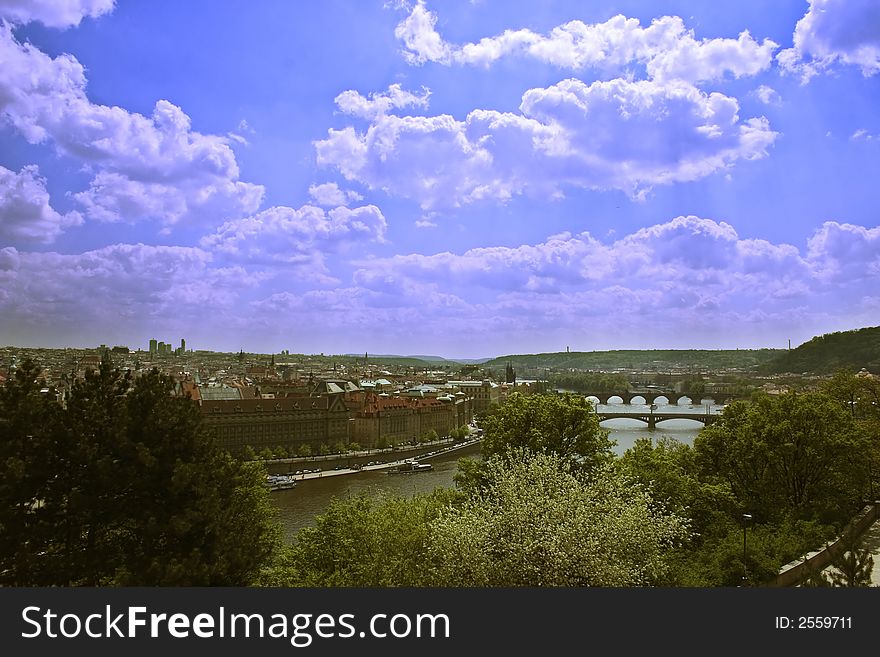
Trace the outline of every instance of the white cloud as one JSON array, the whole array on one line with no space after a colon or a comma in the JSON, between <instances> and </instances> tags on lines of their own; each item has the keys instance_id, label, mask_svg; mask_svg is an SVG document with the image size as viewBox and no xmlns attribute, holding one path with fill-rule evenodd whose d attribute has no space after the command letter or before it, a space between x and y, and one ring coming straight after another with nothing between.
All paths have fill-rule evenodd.
<instances>
[{"instance_id":1,"label":"white cloud","mask_svg":"<svg viewBox=\"0 0 880 657\"><path fill-rule=\"evenodd\" d=\"M553 235L539 244L471 249L462 253L413 254L360 260L352 282L360 300L387 302L372 315L374 322L404 321L409 316L392 301L408 305L406 312L419 318L419 333L436 337L443 335L442 320L433 320L443 299L455 304L455 315L467 329L469 342L488 330L495 339L528 340L545 345L557 336L578 336L591 342L604 335L611 344L636 344L650 337L652 343L675 343L683 325L704 332L704 337L731 343L731 326L758 339L772 331L795 330L798 326L840 324L849 320L880 282L880 230L830 222L817 230L804 254L793 245L740 237L730 224L688 215L646 228L605 243L586 233Z\"/></svg>"},{"instance_id":2,"label":"white cloud","mask_svg":"<svg viewBox=\"0 0 880 657\"><path fill-rule=\"evenodd\" d=\"M349 190L340 189L336 183L328 182L330 183L314 184L310 185L309 190L309 194L314 201L319 205L326 207L348 206L351 202L362 200L362 196L356 192Z\"/></svg>"},{"instance_id":3,"label":"white cloud","mask_svg":"<svg viewBox=\"0 0 880 657\"><path fill-rule=\"evenodd\" d=\"M239 168L226 138L192 131L189 117L178 107L165 100L158 100L151 117L146 117L120 108L90 103L85 92L86 80L82 65L71 55L61 55L53 59L29 44L18 44L7 25L0 28L0 105L0 119L12 125L31 143L51 142L63 153L100 170L87 191L77 195L88 217L106 221L135 221L149 216L169 225L179 221L206 219L199 209L211 210L211 218L226 218L256 211L264 191L261 186L238 181ZM175 197L167 200L147 199L157 193ZM124 217L119 215L120 208L131 208L132 215ZM160 213L168 207L175 209L167 214Z\"/></svg>"},{"instance_id":4,"label":"white cloud","mask_svg":"<svg viewBox=\"0 0 880 657\"><path fill-rule=\"evenodd\" d=\"M626 81L619 79L587 85L573 78L547 88L530 89L523 96L519 114L477 109L460 122L448 115L426 117L379 115L362 134L351 127L328 131L328 139L315 142L318 165L334 167L348 179L419 201L424 209L465 204L482 199L506 200L522 192L555 199L564 185L595 189L619 189L637 197L655 185L696 180L730 166L738 160L763 158L776 136L763 116L740 121L738 101L719 93L707 94L684 82Z\"/></svg>"},{"instance_id":5,"label":"white cloud","mask_svg":"<svg viewBox=\"0 0 880 657\"><path fill-rule=\"evenodd\" d=\"M719 78L729 75L736 77L755 75L771 66L777 44L767 38L759 44L746 30L735 39L723 38L697 40L679 17L666 16L653 20L648 27L642 27L638 19L617 15L602 23L588 24L575 20L555 27L546 36L527 29L507 30L500 35L459 46L446 42L436 30L437 16L420 0L405 19L396 27L395 36L406 46L402 54L410 64L438 63L488 66L501 58L514 55L533 58L558 67L573 70L591 68L616 75L632 64L644 65L649 77L660 80L678 79L694 82Z\"/></svg>"},{"instance_id":6,"label":"white cloud","mask_svg":"<svg viewBox=\"0 0 880 657\"><path fill-rule=\"evenodd\" d=\"M83 222L81 215L76 211L61 214L51 207L49 194L45 187L46 181L39 173L38 165L24 166L19 174L0 166L0 241L9 242L23 241L48 243L53 241L68 227L79 225Z\"/></svg>"},{"instance_id":7,"label":"white cloud","mask_svg":"<svg viewBox=\"0 0 880 657\"><path fill-rule=\"evenodd\" d=\"M385 114L394 109L409 107L427 108L431 91L423 86L421 95L403 90L399 83L389 85L387 92L377 93L371 93L368 99L356 91L348 90L341 93L335 98L335 102L340 111L346 114L370 120Z\"/></svg>"},{"instance_id":8,"label":"white cloud","mask_svg":"<svg viewBox=\"0 0 880 657\"><path fill-rule=\"evenodd\" d=\"M866 77L880 72L880 5L874 0L809 0L810 6L806 15L798 21L794 34L794 46L779 53L777 59L784 70L800 76L803 82L839 63L858 66Z\"/></svg>"},{"instance_id":9,"label":"white cloud","mask_svg":"<svg viewBox=\"0 0 880 657\"><path fill-rule=\"evenodd\" d=\"M774 89L766 85L761 85L753 92L759 101L766 105L777 106L782 103L782 99L779 93Z\"/></svg>"},{"instance_id":10,"label":"white cloud","mask_svg":"<svg viewBox=\"0 0 880 657\"><path fill-rule=\"evenodd\" d=\"M83 18L90 17L94 18L112 11L116 0L0 0L0 18L6 19L13 23L24 24L34 21L40 22L48 27L63 28L78 26Z\"/></svg>"},{"instance_id":11,"label":"white cloud","mask_svg":"<svg viewBox=\"0 0 880 657\"><path fill-rule=\"evenodd\" d=\"M103 222L133 223L147 219L158 219L167 226L186 220L197 219L207 221L239 216L256 210L262 201L263 187L219 177L206 186L204 180L192 180L185 177L178 181L162 182L147 182L130 178L118 173L100 172L90 183L89 189L72 195L90 219Z\"/></svg>"},{"instance_id":12,"label":"white cloud","mask_svg":"<svg viewBox=\"0 0 880 657\"><path fill-rule=\"evenodd\" d=\"M225 223L213 233L202 238L200 243L203 248L236 260L252 262L269 262L309 266L322 276L327 273L323 263L323 253L343 248L356 241L383 242L387 226L384 216L376 206L370 205L357 208L338 207L327 211L311 205L304 205L299 210L287 207L272 207L255 215Z\"/></svg>"},{"instance_id":13,"label":"white cloud","mask_svg":"<svg viewBox=\"0 0 880 657\"><path fill-rule=\"evenodd\" d=\"M239 294L260 279L239 268L213 268L211 254L197 248L135 244L115 244L79 254L63 254L52 252L22 252L10 247L0 250L0 288L6 293L0 297L0 332L18 341L57 340L60 334L69 340L92 344L101 336L101 342L115 334L138 334L147 326L155 326L161 323L191 328L210 315L212 322L223 322L224 314L234 307Z\"/></svg>"},{"instance_id":14,"label":"white cloud","mask_svg":"<svg viewBox=\"0 0 880 657\"><path fill-rule=\"evenodd\" d=\"M414 225L418 228L435 228L439 225L431 218L431 215L427 215L415 221Z\"/></svg>"},{"instance_id":15,"label":"white cloud","mask_svg":"<svg viewBox=\"0 0 880 657\"><path fill-rule=\"evenodd\" d=\"M423 1L419 0L408 17L395 28L395 37L403 41L406 47L404 55L408 62L412 64L420 64L430 61L447 63L451 55L450 47L434 29L437 19L436 15L426 9Z\"/></svg>"},{"instance_id":16,"label":"white cloud","mask_svg":"<svg viewBox=\"0 0 880 657\"><path fill-rule=\"evenodd\" d=\"M861 226L830 221L825 223L808 241L808 257L813 267L822 279L831 283L842 284L850 284L880 278L880 227L868 228Z\"/></svg>"},{"instance_id":17,"label":"white cloud","mask_svg":"<svg viewBox=\"0 0 880 657\"><path fill-rule=\"evenodd\" d=\"M876 137L865 129L858 129L851 135L850 140L855 141L871 141Z\"/></svg>"}]
</instances>

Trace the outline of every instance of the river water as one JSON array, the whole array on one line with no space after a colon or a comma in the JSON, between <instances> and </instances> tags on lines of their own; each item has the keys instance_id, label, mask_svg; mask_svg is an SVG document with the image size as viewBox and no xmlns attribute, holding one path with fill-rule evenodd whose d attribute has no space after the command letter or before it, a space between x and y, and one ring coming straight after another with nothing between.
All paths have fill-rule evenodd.
<instances>
[{"instance_id":1,"label":"river water","mask_svg":"<svg viewBox=\"0 0 880 657\"><path fill-rule=\"evenodd\" d=\"M301 527L313 525L315 516L325 512L334 497L346 498L364 493L377 495L380 491L409 496L418 493L427 493L438 487L452 487L458 459L464 457L479 458L479 444L467 449L431 459L434 470L404 475L390 475L383 471L362 472L301 481L295 489L272 492L271 497L279 511L279 517L288 540L292 540ZM668 436L686 444L691 444L703 425L695 420L669 420L662 422L651 432L643 422L632 419L605 420L601 426L609 430L609 437L616 442L615 453L621 455L640 438ZM658 405L654 408L656 413L668 412L702 414L706 413L707 405ZM636 412L649 410L647 405L608 404L597 406L597 411ZM714 413L720 412L721 407L710 405L709 410Z\"/></svg>"}]
</instances>

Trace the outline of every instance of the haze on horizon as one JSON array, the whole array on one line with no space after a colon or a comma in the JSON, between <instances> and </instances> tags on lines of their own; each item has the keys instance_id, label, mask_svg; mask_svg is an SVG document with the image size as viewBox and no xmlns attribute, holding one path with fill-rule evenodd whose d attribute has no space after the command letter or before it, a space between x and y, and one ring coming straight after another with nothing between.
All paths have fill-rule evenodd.
<instances>
[{"instance_id":1,"label":"haze on horizon","mask_svg":"<svg viewBox=\"0 0 880 657\"><path fill-rule=\"evenodd\" d=\"M619 0L603 3L478 0L330 0L321 3L93 0L0 0L0 344L51 347L121 344L144 349L150 337L217 351L430 354L459 358L572 350L785 348L820 334L880 324L880 184L880 7L875 0L790 0L707 3L696 0Z\"/></svg>"}]
</instances>

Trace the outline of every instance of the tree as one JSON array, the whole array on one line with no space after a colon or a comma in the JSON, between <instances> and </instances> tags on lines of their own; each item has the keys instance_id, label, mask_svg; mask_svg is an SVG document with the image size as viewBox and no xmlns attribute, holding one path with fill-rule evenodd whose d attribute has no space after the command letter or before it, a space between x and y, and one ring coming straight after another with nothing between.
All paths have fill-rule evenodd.
<instances>
[{"instance_id":1,"label":"tree","mask_svg":"<svg viewBox=\"0 0 880 657\"><path fill-rule=\"evenodd\" d=\"M201 415L191 400L172 396L173 381L153 370L135 380L116 370L106 358L98 368L73 383L66 408L36 401L26 380L8 382L0 397L3 431L4 466L31 472L28 493L32 497L14 526L4 520L4 529L11 528L19 545L2 544L0 582L13 585L244 585L252 583L271 557L280 536L264 483L265 472L259 464L240 462L216 447L201 426ZM4 488L0 509L16 502ZM36 422L44 427L35 435L28 425Z\"/></svg>"},{"instance_id":2,"label":"tree","mask_svg":"<svg viewBox=\"0 0 880 657\"><path fill-rule=\"evenodd\" d=\"M484 433L481 452L486 459L517 448L523 448L535 453L552 454L577 463L589 470L610 462L613 458L613 442L609 440L607 431L600 428L598 418L591 403L581 396L568 394L564 395L535 394L526 396L516 392L511 394L500 408L483 421Z\"/></svg>"},{"instance_id":3,"label":"tree","mask_svg":"<svg viewBox=\"0 0 880 657\"><path fill-rule=\"evenodd\" d=\"M56 509L47 507L44 501L47 483L58 474L60 450L53 427L57 424L61 407L39 391L44 388L45 382L38 380L39 369L31 360L25 360L0 390L0 584L44 583L40 576L43 569L41 556L50 548L53 535L60 519Z\"/></svg>"},{"instance_id":4,"label":"tree","mask_svg":"<svg viewBox=\"0 0 880 657\"><path fill-rule=\"evenodd\" d=\"M430 584L429 571L426 566L427 550L432 521L459 496L451 489L438 489L431 494L408 497L389 495L374 497L364 494L347 499L334 498L327 510L316 518L314 526L301 529L281 562L264 583L276 586L348 586L352 587L401 586L421 586Z\"/></svg>"},{"instance_id":5,"label":"tree","mask_svg":"<svg viewBox=\"0 0 880 657\"><path fill-rule=\"evenodd\" d=\"M629 586L659 584L668 580L668 551L688 537L685 519L666 512L644 489L609 466L593 472L589 478L559 454L533 454L524 449L488 460L486 490L458 506L451 507L432 524L429 553L434 582L448 586Z\"/></svg>"},{"instance_id":6,"label":"tree","mask_svg":"<svg viewBox=\"0 0 880 657\"><path fill-rule=\"evenodd\" d=\"M871 443L864 432L854 425L850 416L838 403L824 393L789 393L779 395L758 394L749 402L735 402L726 407L720 420L702 430L694 442L695 458L705 477L728 483L743 507L765 519L786 514L804 518L821 518L828 522L842 521L859 506L862 497L868 489L868 469L866 457Z\"/></svg>"},{"instance_id":7,"label":"tree","mask_svg":"<svg viewBox=\"0 0 880 657\"><path fill-rule=\"evenodd\" d=\"M873 437L871 441L866 461L870 472L870 489L868 493L869 499L874 499L876 490L880 489L880 379L870 375L856 374L849 370L841 369L836 372L833 377L821 384L821 390L839 403L850 415L857 426Z\"/></svg>"},{"instance_id":8,"label":"tree","mask_svg":"<svg viewBox=\"0 0 880 657\"><path fill-rule=\"evenodd\" d=\"M857 541L848 533L842 540L842 549L832 561L833 568L829 573L829 580L832 586L841 587L860 587L871 586L874 561L870 549L858 546Z\"/></svg>"},{"instance_id":9,"label":"tree","mask_svg":"<svg viewBox=\"0 0 880 657\"><path fill-rule=\"evenodd\" d=\"M654 444L650 438L638 439L615 464L650 491L654 498L662 502L671 510L689 518L694 537L688 549L693 549L711 538L725 535L737 526L733 520L741 512L740 505L727 483L706 481L700 479L692 448L671 438L663 437Z\"/></svg>"}]
</instances>

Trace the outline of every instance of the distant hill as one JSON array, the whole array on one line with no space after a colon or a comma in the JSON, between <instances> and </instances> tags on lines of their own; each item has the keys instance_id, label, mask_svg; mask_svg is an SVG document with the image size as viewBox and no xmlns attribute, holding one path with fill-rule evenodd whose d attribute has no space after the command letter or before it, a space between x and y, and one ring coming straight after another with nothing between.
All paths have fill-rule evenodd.
<instances>
[{"instance_id":1,"label":"distant hill","mask_svg":"<svg viewBox=\"0 0 880 657\"><path fill-rule=\"evenodd\" d=\"M456 366L464 364L479 364L490 360L489 358L475 359L448 359L440 356L424 355L416 355L376 354L368 353L367 356L370 361L392 364L398 364L410 366L420 366L424 367L449 365L450 366ZM362 354L343 354L348 357L364 359Z\"/></svg>"},{"instance_id":2,"label":"distant hill","mask_svg":"<svg viewBox=\"0 0 880 657\"><path fill-rule=\"evenodd\" d=\"M761 366L758 370L767 374L788 372L794 373L830 374L842 368L857 370L865 368L874 373L880 373L880 327L868 327L855 330L830 333L815 337L792 350L787 350Z\"/></svg>"},{"instance_id":3,"label":"distant hill","mask_svg":"<svg viewBox=\"0 0 880 657\"><path fill-rule=\"evenodd\" d=\"M509 363L517 370L539 369L564 370L570 369L611 371L618 368L651 370L678 367L717 370L728 368L749 370L769 361L785 350L770 349L742 350L621 350L582 352L558 352L503 356L487 361L483 366L502 368Z\"/></svg>"}]
</instances>

